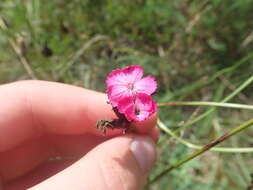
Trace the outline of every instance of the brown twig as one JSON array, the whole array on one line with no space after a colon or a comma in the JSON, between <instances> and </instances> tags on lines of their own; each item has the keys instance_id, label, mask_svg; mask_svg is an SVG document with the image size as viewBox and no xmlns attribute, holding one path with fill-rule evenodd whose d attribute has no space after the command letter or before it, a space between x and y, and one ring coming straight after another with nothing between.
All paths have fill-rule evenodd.
<instances>
[{"instance_id":1,"label":"brown twig","mask_svg":"<svg viewBox=\"0 0 253 190\"><path fill-rule=\"evenodd\" d=\"M172 170L179 167L185 163L191 160L205 152L218 144L219 144L227 139L232 136L248 128L253 125L253 119L251 119L241 125L226 133L217 139L208 144L204 146L199 150L196 151L191 154L180 160L176 163L170 166L163 171L150 181L148 185L153 183L160 179L161 178L166 174Z\"/></svg>"}]
</instances>

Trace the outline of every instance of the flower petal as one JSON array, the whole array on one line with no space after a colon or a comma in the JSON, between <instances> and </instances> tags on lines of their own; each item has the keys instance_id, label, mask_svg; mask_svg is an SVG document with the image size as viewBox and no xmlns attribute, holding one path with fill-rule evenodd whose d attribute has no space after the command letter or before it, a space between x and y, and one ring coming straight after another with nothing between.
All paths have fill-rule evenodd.
<instances>
[{"instance_id":1,"label":"flower petal","mask_svg":"<svg viewBox=\"0 0 253 190\"><path fill-rule=\"evenodd\" d=\"M134 91L138 93L144 93L149 95L153 94L156 90L157 86L157 82L155 81L154 77L150 76L148 76L138 81L134 84Z\"/></svg>"},{"instance_id":2,"label":"flower petal","mask_svg":"<svg viewBox=\"0 0 253 190\"><path fill-rule=\"evenodd\" d=\"M108 87L107 92L108 98L113 107L119 106L118 105L118 104L122 98L130 96L130 92L128 90L126 86L122 85L118 85L116 86L112 86Z\"/></svg>"},{"instance_id":3,"label":"flower petal","mask_svg":"<svg viewBox=\"0 0 253 190\"><path fill-rule=\"evenodd\" d=\"M150 116L151 115L157 111L157 107L155 101L151 98L152 97L148 95L143 93L140 93L136 95L136 97L135 104L137 108L141 111L146 111L150 112Z\"/></svg>"},{"instance_id":4,"label":"flower petal","mask_svg":"<svg viewBox=\"0 0 253 190\"><path fill-rule=\"evenodd\" d=\"M149 116L149 112L147 111L140 111L137 116L136 112L135 107L136 106L132 105L128 107L125 112L125 116L128 121L142 122L142 121L146 120Z\"/></svg>"},{"instance_id":5,"label":"flower petal","mask_svg":"<svg viewBox=\"0 0 253 190\"><path fill-rule=\"evenodd\" d=\"M120 101L118 106L120 113L124 114L128 121L132 121L141 122L145 120L151 116L151 115L157 111L157 107L153 99L149 95L142 93L139 94L137 94L134 102L132 97L125 98Z\"/></svg>"},{"instance_id":6,"label":"flower petal","mask_svg":"<svg viewBox=\"0 0 253 190\"><path fill-rule=\"evenodd\" d=\"M119 101L118 106L118 111L123 114L125 114L126 110L130 107L134 106L134 101L133 97L129 96L127 97L125 97Z\"/></svg>"},{"instance_id":7,"label":"flower petal","mask_svg":"<svg viewBox=\"0 0 253 190\"><path fill-rule=\"evenodd\" d=\"M120 85L126 85L130 83L134 84L134 83L142 78L143 74L143 70L141 66L136 65L132 65L121 69L113 70L108 76L106 80L107 87L111 86Z\"/></svg>"}]
</instances>

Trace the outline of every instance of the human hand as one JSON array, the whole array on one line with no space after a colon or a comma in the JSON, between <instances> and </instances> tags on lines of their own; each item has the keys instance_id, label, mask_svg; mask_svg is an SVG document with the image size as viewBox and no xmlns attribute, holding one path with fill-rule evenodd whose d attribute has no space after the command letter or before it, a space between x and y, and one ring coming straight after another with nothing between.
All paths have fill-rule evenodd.
<instances>
[{"instance_id":1,"label":"human hand","mask_svg":"<svg viewBox=\"0 0 253 190\"><path fill-rule=\"evenodd\" d=\"M96 121L103 118L116 118L110 105L106 104L106 95L104 94L68 85L58 83L38 81L23 81L0 86L0 189L9 190L35 189L66 190L74 189L109 190L134 190L140 188L153 165L155 161L155 150L153 141L156 141L158 137L158 132L155 126L156 120L155 116L138 126L134 126L138 134L144 134L143 136L134 134L122 135L121 130L108 130L106 136L95 129ZM57 157L61 157L62 159L48 160Z\"/></svg>"}]
</instances>

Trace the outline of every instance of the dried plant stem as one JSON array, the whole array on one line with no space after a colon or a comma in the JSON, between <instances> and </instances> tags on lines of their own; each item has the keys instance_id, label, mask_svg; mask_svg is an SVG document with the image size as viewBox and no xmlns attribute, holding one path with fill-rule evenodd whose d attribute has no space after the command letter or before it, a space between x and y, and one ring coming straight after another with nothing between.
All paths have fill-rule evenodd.
<instances>
[{"instance_id":1,"label":"dried plant stem","mask_svg":"<svg viewBox=\"0 0 253 190\"><path fill-rule=\"evenodd\" d=\"M253 53L250 53L250 54L244 57L240 60L238 61L233 65L229 67L225 68L221 70L220 70L206 80L202 80L196 81L195 80L194 85L193 85L189 87L184 87L173 93L173 95L168 98L164 99L167 101L172 99L180 95L184 94L188 94L193 91L200 88L213 82L218 78L223 75L230 73L231 73L241 66L242 65L248 62L253 57Z\"/></svg>"},{"instance_id":2,"label":"dried plant stem","mask_svg":"<svg viewBox=\"0 0 253 190\"><path fill-rule=\"evenodd\" d=\"M96 36L85 43L83 45L76 53L77 54L74 54L70 61L59 71L58 77L60 77L65 74L65 73L79 58L94 44L102 40L106 40L108 39L107 37L102 35L97 35L99 36Z\"/></svg>"},{"instance_id":3,"label":"dried plant stem","mask_svg":"<svg viewBox=\"0 0 253 190\"><path fill-rule=\"evenodd\" d=\"M161 178L167 173L174 169L179 167L185 163L193 159L198 156L207 151L218 144L219 144L227 139L232 136L244 130L253 125L253 119L251 119L241 125L226 133L217 139L210 143L204 146L199 150L196 151L180 160L176 163L170 166L163 171L153 179L150 181L148 185L153 183L160 179Z\"/></svg>"},{"instance_id":4,"label":"dried plant stem","mask_svg":"<svg viewBox=\"0 0 253 190\"><path fill-rule=\"evenodd\" d=\"M30 66L27 60L22 54L22 52L20 48L16 43L14 40L10 39L8 39L8 41L10 45L18 57L20 61L20 62L24 67L24 68L28 74L31 79L37 79L37 78L34 72ZM8 28L3 19L2 18L1 16L0 18L0 29L4 30L8 30Z\"/></svg>"},{"instance_id":5,"label":"dried plant stem","mask_svg":"<svg viewBox=\"0 0 253 190\"><path fill-rule=\"evenodd\" d=\"M14 41L9 39L9 42L14 51L17 55L19 58L20 62L24 67L24 68L31 79L37 79L37 78L34 72L30 66L26 58L22 55L21 51Z\"/></svg>"}]
</instances>

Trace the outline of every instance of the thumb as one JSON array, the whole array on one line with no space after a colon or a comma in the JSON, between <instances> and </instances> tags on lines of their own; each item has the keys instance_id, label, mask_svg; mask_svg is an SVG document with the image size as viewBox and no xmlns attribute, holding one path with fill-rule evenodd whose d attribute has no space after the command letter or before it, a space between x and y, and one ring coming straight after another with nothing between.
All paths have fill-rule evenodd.
<instances>
[{"instance_id":1,"label":"thumb","mask_svg":"<svg viewBox=\"0 0 253 190\"><path fill-rule=\"evenodd\" d=\"M135 190L140 189L155 161L156 155L155 146L152 140L148 137L132 135L127 136L116 137L100 144L80 160L68 168L34 187L31 189L41 190L39 189L66 190L72 189L75 190L120 190L118 189L127 190Z\"/></svg>"}]
</instances>

